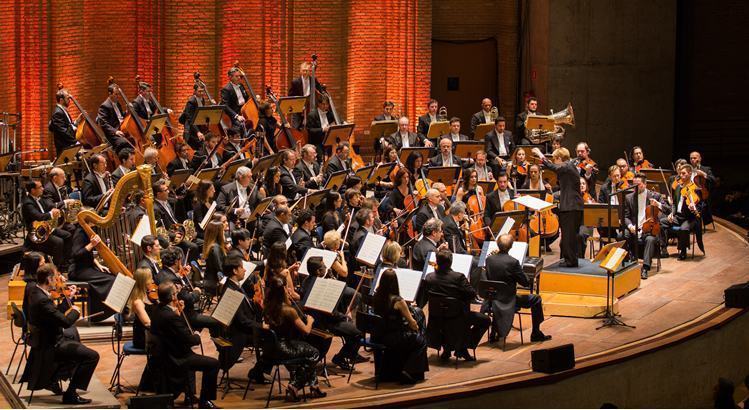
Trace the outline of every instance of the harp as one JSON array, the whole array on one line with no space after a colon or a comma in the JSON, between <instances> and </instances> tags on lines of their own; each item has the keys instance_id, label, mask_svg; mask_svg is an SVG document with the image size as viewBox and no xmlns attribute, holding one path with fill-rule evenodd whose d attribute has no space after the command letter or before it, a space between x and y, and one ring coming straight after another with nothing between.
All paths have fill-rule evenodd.
<instances>
[{"instance_id":1,"label":"harp","mask_svg":"<svg viewBox=\"0 0 749 410\"><path fill-rule=\"evenodd\" d=\"M144 193L143 199L150 224L150 230L153 235L156 231L153 204L154 198L151 186L151 166L145 164L137 167L137 169L126 174L119 180L112 193L109 209L106 215L102 216L91 210L83 210L79 212L77 218L80 225L90 238L97 234L92 227L98 227L103 231L113 227L106 236L100 235L102 241L97 244L96 249L105 266L115 275L119 273L131 277L132 262L130 268L122 261L133 261L127 236L133 231L124 229L122 224L128 219L123 216L123 207L129 194L136 189L141 189ZM115 250L111 249L106 242L116 241Z\"/></svg>"}]
</instances>

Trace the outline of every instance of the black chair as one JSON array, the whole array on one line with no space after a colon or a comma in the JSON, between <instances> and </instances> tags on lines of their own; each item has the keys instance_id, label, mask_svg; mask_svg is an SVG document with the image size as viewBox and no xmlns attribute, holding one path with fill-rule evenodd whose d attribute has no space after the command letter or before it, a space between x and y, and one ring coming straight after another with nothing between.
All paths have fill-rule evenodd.
<instances>
[{"instance_id":1,"label":"black chair","mask_svg":"<svg viewBox=\"0 0 749 410\"><path fill-rule=\"evenodd\" d=\"M122 344L124 319L120 313L114 315L115 321L113 325L111 341L113 353L115 354L117 359L116 366L111 377L109 390L113 391L113 395L116 397L122 392L131 392L130 388L123 387L120 382L120 371L125 358L132 355L146 355L146 350L135 347L132 341L128 341ZM138 392L136 389L136 396Z\"/></svg>"},{"instance_id":2,"label":"black chair","mask_svg":"<svg viewBox=\"0 0 749 410\"><path fill-rule=\"evenodd\" d=\"M428 299L429 311L429 315L426 332L428 346L437 350L439 354L443 347L447 350L457 350L466 345L466 340L468 333L466 303L455 298L432 292L429 292ZM456 355L455 360L455 366L458 367L458 358ZM475 346L469 346L473 351L475 357Z\"/></svg>"},{"instance_id":3,"label":"black chair","mask_svg":"<svg viewBox=\"0 0 749 410\"><path fill-rule=\"evenodd\" d=\"M155 389L157 394L171 393L176 400L180 393L184 393L185 399L185 404L192 408L195 404L192 399L195 393L193 386L194 380L194 372L178 364L165 348L159 336L147 330L149 363L153 364L153 370L156 387ZM175 384L179 386L178 389L172 388Z\"/></svg>"},{"instance_id":4,"label":"black chair","mask_svg":"<svg viewBox=\"0 0 749 410\"><path fill-rule=\"evenodd\" d=\"M360 346L366 350L373 352L374 360L374 367L375 389L378 388L380 376L380 364L384 354L387 349L385 345L378 343L372 341L372 335L380 328L380 323L383 319L378 315L361 311L357 311L356 316L356 325L362 336L360 340ZM356 364L353 360L347 381L349 383Z\"/></svg>"},{"instance_id":5,"label":"black chair","mask_svg":"<svg viewBox=\"0 0 749 410\"><path fill-rule=\"evenodd\" d=\"M484 299L490 302L496 300L502 303L510 303L516 296L517 290L509 285L508 283L501 281L480 280L478 291L480 296ZM515 313L518 317L521 345L524 344L522 321L522 316L516 302L514 309ZM492 317L492 328L494 325L493 309L490 308L487 313ZM503 352L506 347L506 337L503 337Z\"/></svg>"},{"instance_id":6,"label":"black chair","mask_svg":"<svg viewBox=\"0 0 749 410\"><path fill-rule=\"evenodd\" d=\"M28 346L27 342L28 338L28 330L25 316L22 310L18 308L15 302L11 302L12 314L12 322L10 327L11 333L11 338L14 344L14 349L6 370L5 374L8 375L16 353L20 345L23 346L22 350L13 380L13 383L15 383L23 361L27 358L27 352ZM17 327L20 334L16 337L16 331L13 329Z\"/></svg>"}]
</instances>

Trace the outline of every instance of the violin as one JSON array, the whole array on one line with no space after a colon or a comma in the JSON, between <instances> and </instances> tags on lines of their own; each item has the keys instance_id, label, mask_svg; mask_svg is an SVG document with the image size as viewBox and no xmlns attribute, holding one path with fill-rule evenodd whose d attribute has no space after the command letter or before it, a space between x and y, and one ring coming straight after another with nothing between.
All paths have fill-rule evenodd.
<instances>
[{"instance_id":1,"label":"violin","mask_svg":"<svg viewBox=\"0 0 749 410\"><path fill-rule=\"evenodd\" d=\"M597 165L595 161L589 158L588 159L580 160L577 165L579 169L584 170L589 166L593 167L592 168L592 171L597 172L598 170Z\"/></svg>"},{"instance_id":2,"label":"violin","mask_svg":"<svg viewBox=\"0 0 749 410\"><path fill-rule=\"evenodd\" d=\"M147 296L150 301L156 303L158 302L158 287L159 286L154 283L150 283L147 288Z\"/></svg>"},{"instance_id":3,"label":"violin","mask_svg":"<svg viewBox=\"0 0 749 410\"><path fill-rule=\"evenodd\" d=\"M59 274L54 278L53 287L50 291L50 298L54 300L59 300L66 299L71 306L70 299L72 293L65 283L65 279L63 275Z\"/></svg>"},{"instance_id":4,"label":"violin","mask_svg":"<svg viewBox=\"0 0 749 410\"><path fill-rule=\"evenodd\" d=\"M653 164L646 159L645 159L634 165L636 166L635 167L635 172L639 172L642 169L651 169L654 167Z\"/></svg>"},{"instance_id":5,"label":"violin","mask_svg":"<svg viewBox=\"0 0 749 410\"><path fill-rule=\"evenodd\" d=\"M584 194L583 192L583 199L584 203L590 204L595 203L595 201L592 197L589 192L585 192Z\"/></svg>"},{"instance_id":6,"label":"violin","mask_svg":"<svg viewBox=\"0 0 749 410\"><path fill-rule=\"evenodd\" d=\"M689 183L681 187L680 192L681 197L685 198L685 203L694 214L699 218L700 214L696 207L700 199L700 195L697 191L698 188L694 182L689 182Z\"/></svg>"}]
</instances>

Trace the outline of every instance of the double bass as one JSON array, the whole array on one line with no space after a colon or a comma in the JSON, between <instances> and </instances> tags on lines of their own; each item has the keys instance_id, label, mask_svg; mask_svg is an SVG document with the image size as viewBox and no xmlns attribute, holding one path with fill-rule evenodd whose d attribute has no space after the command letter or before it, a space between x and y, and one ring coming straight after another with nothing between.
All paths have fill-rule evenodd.
<instances>
[{"instance_id":1,"label":"double bass","mask_svg":"<svg viewBox=\"0 0 749 410\"><path fill-rule=\"evenodd\" d=\"M162 139L159 147L158 145L159 155L159 166L163 169L167 169L168 164L177 157L175 142L185 144L188 150L188 159L191 159L194 151L185 141L182 135L176 136L175 133L176 128L173 124L178 122L174 113L170 114L167 110L163 108L150 89L148 91L148 98L155 104L157 113L161 115L165 115L166 126L160 130ZM135 78L137 87L140 87L140 76L137 74Z\"/></svg>"},{"instance_id":2,"label":"double bass","mask_svg":"<svg viewBox=\"0 0 749 410\"><path fill-rule=\"evenodd\" d=\"M268 97L274 104L280 119L280 125L278 133L276 137L276 146L278 150L291 149L301 150L301 146L306 145L308 141L306 130L305 131L293 129L287 119L280 106L278 97L274 93L270 85L266 85L266 93ZM282 135L285 138L278 138Z\"/></svg>"},{"instance_id":3,"label":"double bass","mask_svg":"<svg viewBox=\"0 0 749 410\"><path fill-rule=\"evenodd\" d=\"M240 75L243 79L244 85L250 95L250 100L243 105L240 110L241 115L245 118L245 128L252 129L256 128L259 120L259 112L260 104L255 93L250 84L244 72L241 68L238 60L234 62L233 67L239 70Z\"/></svg>"},{"instance_id":4,"label":"double bass","mask_svg":"<svg viewBox=\"0 0 749 410\"><path fill-rule=\"evenodd\" d=\"M117 91L122 100L127 112L120 124L119 130L126 134L133 149L135 156L135 161L136 165L142 164L144 160L143 155L145 148L149 146L144 136L146 126L144 120L139 117L135 111L131 103L120 86L116 84L114 77L110 76L108 79L108 85L116 85Z\"/></svg>"},{"instance_id":5,"label":"double bass","mask_svg":"<svg viewBox=\"0 0 749 410\"><path fill-rule=\"evenodd\" d=\"M354 171L365 166L365 163L361 156L355 152L353 148L355 141L354 135L351 135L349 142L350 146L349 157L351 158L352 162L351 166ZM333 114L335 122L340 125L344 124L344 123L339 116L332 98L326 89L325 85L321 85L321 94L326 97L329 103L331 111Z\"/></svg>"},{"instance_id":6,"label":"double bass","mask_svg":"<svg viewBox=\"0 0 749 410\"><path fill-rule=\"evenodd\" d=\"M232 121L227 114L223 111L220 122L217 124L209 124L208 127L209 131L215 134L220 135L228 135L227 129L231 128ZM209 92L206 84L202 81L200 72L195 72L193 75L194 81L198 88L203 90L208 100L213 106L217 106L216 102L211 96ZM200 106L200 99L197 100Z\"/></svg>"},{"instance_id":7,"label":"double bass","mask_svg":"<svg viewBox=\"0 0 749 410\"><path fill-rule=\"evenodd\" d=\"M80 112L80 116L75 121L77 128L75 137L77 141L81 143L84 147L88 149L104 144L109 143L99 125L93 120L74 97L68 90L68 96L69 98ZM64 87L62 83L57 83L58 90L62 90Z\"/></svg>"}]
</instances>

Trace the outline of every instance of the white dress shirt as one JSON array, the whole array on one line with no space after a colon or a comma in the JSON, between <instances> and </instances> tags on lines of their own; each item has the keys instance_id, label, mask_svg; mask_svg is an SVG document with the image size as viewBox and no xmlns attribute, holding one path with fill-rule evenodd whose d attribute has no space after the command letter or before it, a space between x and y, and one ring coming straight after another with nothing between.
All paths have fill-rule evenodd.
<instances>
[{"instance_id":1,"label":"white dress shirt","mask_svg":"<svg viewBox=\"0 0 749 410\"><path fill-rule=\"evenodd\" d=\"M95 177L99 185L101 192L104 193L108 191L107 185L104 178L104 175L97 172L94 172Z\"/></svg>"},{"instance_id":2,"label":"white dress shirt","mask_svg":"<svg viewBox=\"0 0 749 410\"><path fill-rule=\"evenodd\" d=\"M327 111L322 111L322 110L318 108L317 110L320 118L321 126L323 129L329 126L329 123L327 117Z\"/></svg>"},{"instance_id":3,"label":"white dress shirt","mask_svg":"<svg viewBox=\"0 0 749 410\"><path fill-rule=\"evenodd\" d=\"M510 200L510 196L509 191L505 190L505 191L498 190L498 196L500 201L500 205L503 206L504 206L505 202L506 202Z\"/></svg>"},{"instance_id":4,"label":"white dress shirt","mask_svg":"<svg viewBox=\"0 0 749 410\"><path fill-rule=\"evenodd\" d=\"M409 138L408 133L402 134L404 133L400 133L402 145L403 148L409 148L410 146L410 142Z\"/></svg>"},{"instance_id":5,"label":"white dress shirt","mask_svg":"<svg viewBox=\"0 0 749 410\"><path fill-rule=\"evenodd\" d=\"M244 105L245 103L246 102L241 90L241 86L242 85L238 84L231 83L236 95L237 95L238 103L240 107Z\"/></svg>"},{"instance_id":6,"label":"white dress shirt","mask_svg":"<svg viewBox=\"0 0 749 410\"><path fill-rule=\"evenodd\" d=\"M508 154L506 146L505 147L504 137L503 133L498 133L498 151L499 156L507 156Z\"/></svg>"},{"instance_id":7,"label":"white dress shirt","mask_svg":"<svg viewBox=\"0 0 749 410\"><path fill-rule=\"evenodd\" d=\"M59 104L57 104L58 108L59 106L65 114L69 121L74 131L78 129L77 128L69 114L67 110L63 105Z\"/></svg>"}]
</instances>

